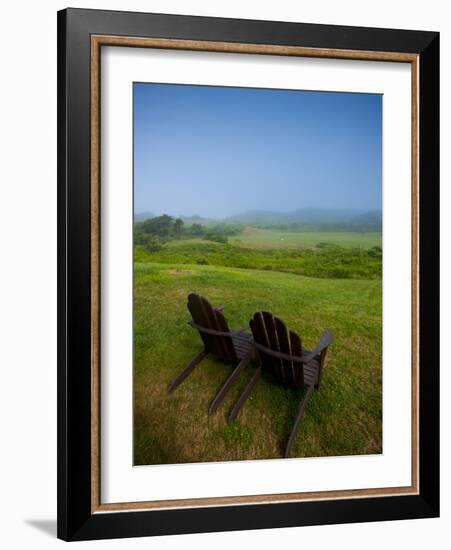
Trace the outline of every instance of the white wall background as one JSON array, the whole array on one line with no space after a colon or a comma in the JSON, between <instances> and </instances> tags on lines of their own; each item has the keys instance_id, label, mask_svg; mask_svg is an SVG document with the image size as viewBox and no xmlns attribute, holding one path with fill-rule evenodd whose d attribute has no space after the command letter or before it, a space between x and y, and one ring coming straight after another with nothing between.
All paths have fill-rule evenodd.
<instances>
[{"instance_id":1,"label":"white wall background","mask_svg":"<svg viewBox=\"0 0 451 550\"><path fill-rule=\"evenodd\" d=\"M40 3L27 1L2 5L2 29L0 105L0 318L0 503L1 545L5 548L52 548L62 544L56 537L56 11L67 6L65 2L53 0ZM309 2L232 0L213 2L205 0L89 1L71 0L71 7L111 9L351 25L433 30L441 32L442 158L442 282L451 280L451 217L447 209L450 205L450 167L451 21L446 2L439 0L399 2L383 0L373 3L351 0ZM449 285L442 284L442 451L442 519L240 532L83 543L83 547L143 548L151 543L155 549L195 548L200 549L258 546L264 548L309 546L354 549L369 549L402 545L412 550L426 546L442 548L451 534L451 502L449 465L451 461L450 429L451 403L445 390L451 386L449 345L451 307Z\"/></svg>"}]
</instances>

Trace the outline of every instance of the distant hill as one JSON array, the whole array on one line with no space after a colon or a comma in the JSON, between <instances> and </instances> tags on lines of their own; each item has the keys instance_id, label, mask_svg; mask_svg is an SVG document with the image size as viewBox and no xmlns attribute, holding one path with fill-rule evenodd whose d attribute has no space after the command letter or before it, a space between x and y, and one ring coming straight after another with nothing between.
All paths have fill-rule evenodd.
<instances>
[{"instance_id":1,"label":"distant hill","mask_svg":"<svg viewBox=\"0 0 451 550\"><path fill-rule=\"evenodd\" d=\"M375 230L382 231L382 211L369 211L354 217L350 220L350 224L358 226L363 225L369 225L378 228Z\"/></svg>"},{"instance_id":2,"label":"distant hill","mask_svg":"<svg viewBox=\"0 0 451 550\"><path fill-rule=\"evenodd\" d=\"M296 226L299 228L319 230L344 230L367 231L381 231L382 227L382 211L367 211L348 209L333 209L305 208L288 212L256 211L248 211L227 218L222 222L229 223L260 226Z\"/></svg>"},{"instance_id":3,"label":"distant hill","mask_svg":"<svg viewBox=\"0 0 451 550\"><path fill-rule=\"evenodd\" d=\"M213 224L222 223L222 220L202 217L198 215L188 216L183 216L183 215L179 217L184 221L185 225L190 225L196 223L204 225L208 225Z\"/></svg>"},{"instance_id":4,"label":"distant hill","mask_svg":"<svg viewBox=\"0 0 451 550\"><path fill-rule=\"evenodd\" d=\"M229 217L220 219L202 217L198 215L186 216L172 216L181 218L187 226L195 223L206 225L225 224L248 225L260 227L283 228L290 227L299 231L343 231L378 232L382 230L382 212L378 210L368 211L353 209L304 208L286 212L257 210L245 211ZM135 222L140 222L156 216L149 212L135 214Z\"/></svg>"}]
</instances>

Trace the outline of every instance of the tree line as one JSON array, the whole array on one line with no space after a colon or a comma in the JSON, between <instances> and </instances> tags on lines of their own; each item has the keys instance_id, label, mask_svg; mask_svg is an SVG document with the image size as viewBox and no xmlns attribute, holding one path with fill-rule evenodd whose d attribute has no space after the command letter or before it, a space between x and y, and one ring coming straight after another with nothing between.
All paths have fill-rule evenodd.
<instances>
[{"instance_id":1,"label":"tree line","mask_svg":"<svg viewBox=\"0 0 451 550\"><path fill-rule=\"evenodd\" d=\"M142 246L151 252L159 251L165 243L170 240L186 238L201 238L212 241L222 243L227 243L229 236L237 235L242 231L242 227L238 225L223 224L209 225L207 226L200 223L193 223L187 226L181 218L177 218L164 214L164 215L148 219L142 222L135 223L134 230L134 243Z\"/></svg>"}]
</instances>

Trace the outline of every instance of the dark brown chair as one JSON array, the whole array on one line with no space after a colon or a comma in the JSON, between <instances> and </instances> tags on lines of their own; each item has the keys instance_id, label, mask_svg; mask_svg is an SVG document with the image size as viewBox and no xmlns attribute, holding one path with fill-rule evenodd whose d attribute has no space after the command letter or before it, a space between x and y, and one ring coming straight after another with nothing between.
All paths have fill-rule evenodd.
<instances>
[{"instance_id":1,"label":"dark brown chair","mask_svg":"<svg viewBox=\"0 0 451 550\"><path fill-rule=\"evenodd\" d=\"M315 388L319 388L328 346L334 341L334 334L329 330L325 331L316 348L312 351L303 348L299 336L293 331L289 331L283 321L269 312L257 312L249 323L253 335L259 366L257 370L231 411L228 420L229 422L235 419L253 388L260 378L264 369L272 373L280 383L286 386L294 386L298 388L307 387L306 393L301 405L286 446L284 457L288 457L296 435L299 429L304 412Z\"/></svg>"},{"instance_id":2,"label":"dark brown chair","mask_svg":"<svg viewBox=\"0 0 451 550\"><path fill-rule=\"evenodd\" d=\"M243 370L253 360L255 353L251 334L244 332L250 327L245 327L239 330L229 329L223 313L224 306L214 308L206 298L192 292L188 297L188 307L193 319L188 323L198 331L203 342L204 348L179 374L168 386L168 394L183 382L199 363L209 354L222 361L236 366L232 373L223 386L219 391L209 407L209 415L213 414L222 402L230 388Z\"/></svg>"}]
</instances>

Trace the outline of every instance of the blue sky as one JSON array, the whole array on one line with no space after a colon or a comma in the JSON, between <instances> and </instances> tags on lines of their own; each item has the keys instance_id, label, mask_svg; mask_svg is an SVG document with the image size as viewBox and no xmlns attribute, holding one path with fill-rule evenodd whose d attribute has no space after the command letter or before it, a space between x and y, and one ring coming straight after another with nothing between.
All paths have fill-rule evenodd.
<instances>
[{"instance_id":1,"label":"blue sky","mask_svg":"<svg viewBox=\"0 0 451 550\"><path fill-rule=\"evenodd\" d=\"M149 211L155 214L190 215L219 218L250 210L289 211L311 207L381 210L382 172L382 96L374 94L315 92L140 83L134 83L134 200L136 213Z\"/></svg>"}]
</instances>

